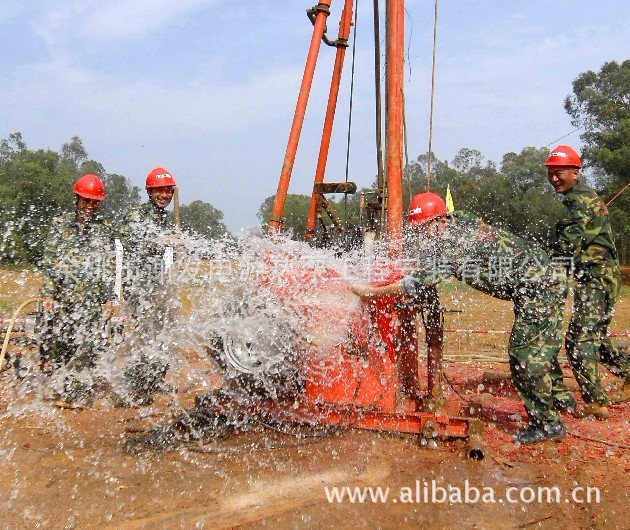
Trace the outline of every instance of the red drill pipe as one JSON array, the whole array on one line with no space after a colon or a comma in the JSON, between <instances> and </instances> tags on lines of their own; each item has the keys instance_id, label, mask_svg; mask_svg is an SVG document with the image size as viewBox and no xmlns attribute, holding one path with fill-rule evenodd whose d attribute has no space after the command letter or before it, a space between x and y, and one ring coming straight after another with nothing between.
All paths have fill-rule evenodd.
<instances>
[{"instance_id":1,"label":"red drill pipe","mask_svg":"<svg viewBox=\"0 0 630 530\"><path fill-rule=\"evenodd\" d=\"M281 173L278 189L276 194L269 224L269 233L276 233L280 231L282 213L283 212L300 136L320 47L325 28L330 6L332 0L321 0L316 7L317 13L315 20L313 33L311 41L294 116Z\"/></svg>"},{"instance_id":2,"label":"red drill pipe","mask_svg":"<svg viewBox=\"0 0 630 530\"><path fill-rule=\"evenodd\" d=\"M387 0L387 61L386 76L387 96L386 119L386 160L387 182L387 231L389 243L389 254L393 257L400 256L402 249L402 169L403 146L402 137L403 132L402 83L403 62L404 58L404 0Z\"/></svg>"},{"instance_id":3,"label":"red drill pipe","mask_svg":"<svg viewBox=\"0 0 630 530\"><path fill-rule=\"evenodd\" d=\"M314 182L319 183L323 182L329 150L342 73L344 59L352 23L353 9L353 0L346 0L341 16L336 56L333 71L327 109L323 129L318 160ZM316 196L313 192L311 200L306 228L306 232L305 239L308 241L314 236L316 220Z\"/></svg>"}]
</instances>

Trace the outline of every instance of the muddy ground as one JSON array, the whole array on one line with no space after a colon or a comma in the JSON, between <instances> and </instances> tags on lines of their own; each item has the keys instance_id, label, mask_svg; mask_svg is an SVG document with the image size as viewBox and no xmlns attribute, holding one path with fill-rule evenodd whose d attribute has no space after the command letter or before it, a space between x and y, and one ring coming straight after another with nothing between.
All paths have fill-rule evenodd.
<instances>
[{"instance_id":1,"label":"muddy ground","mask_svg":"<svg viewBox=\"0 0 630 530\"><path fill-rule=\"evenodd\" d=\"M628 528L630 473L629 403L613 405L609 422L564 418L571 435L562 441L518 448L510 437L525 414L510 385L484 381L485 371L506 372L506 335L473 335L447 334L445 342L447 383L444 390L452 407L470 414L470 405L485 421L484 440L488 447L483 461L467 461L461 440L424 444L415 436L340 429L316 433L304 427L286 426L283 433L257 425L214 442L182 444L169 451L154 451L134 442L155 425L163 425L193 404L195 394L219 384L219 379L209 372L207 388L186 388L173 372L171 381L180 387L181 393L157 395L154 405L138 408L115 408L108 398L98 399L89 410L56 409L52 402L16 402L11 388L16 384L10 371L0 374L0 527L5 528L317 528L587 528ZM512 319L510 305L470 291L450 287L442 295L443 305L460 311L446 314L446 327L508 329ZM5 314L37 291L37 278L5 272L0 306ZM388 502L328 502L325 487L389 487ZM630 290L626 285L612 325L613 332L630 330ZM541 487L557 488L550 499L532 500ZM468 483L468 501L478 492L487 502L464 502ZM599 489L599 499L593 489L591 502L584 502L587 487ZM607 373L604 382L613 392L617 382ZM442 502L445 490L452 502Z\"/></svg>"}]
</instances>

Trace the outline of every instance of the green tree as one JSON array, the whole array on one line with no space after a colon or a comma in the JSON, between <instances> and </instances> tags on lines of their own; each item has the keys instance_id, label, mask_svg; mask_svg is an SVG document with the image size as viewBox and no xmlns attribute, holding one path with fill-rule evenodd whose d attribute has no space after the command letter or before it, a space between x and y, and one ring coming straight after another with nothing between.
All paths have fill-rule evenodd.
<instances>
[{"instance_id":1,"label":"green tree","mask_svg":"<svg viewBox=\"0 0 630 530\"><path fill-rule=\"evenodd\" d=\"M547 246L555 236L555 223L561 214L562 206L560 199L549 184L543 163L548 154L546 148L526 147L519 153L512 152L504 154L499 170L494 162L487 160L480 151L468 148L461 149L450 163L432 155L431 190L443 196L450 187L456 209L466 210L479 216L491 224L501 227L517 235ZM428 152L419 156L403 170L403 206L407 205L413 195L427 191ZM310 201L310 197L303 195L288 195L284 213L286 227L292 229L294 239L303 239ZM348 226L359 224L359 203L360 193L348 197L347 206L343 197L330 200L342 221L347 220ZM261 205L258 215L263 223L268 223L274 198L270 197ZM618 212L616 217L628 220L629 213L624 216Z\"/></svg>"},{"instance_id":2,"label":"green tree","mask_svg":"<svg viewBox=\"0 0 630 530\"><path fill-rule=\"evenodd\" d=\"M311 200L311 196L299 194L287 194L283 215L283 223L284 229L290 231L294 240L304 240ZM349 229L360 224L360 214L359 210L360 192L346 196L348 200L342 195L336 197L330 195L326 197L340 221L342 226ZM270 219L275 196L266 198L260 207L257 215L266 230ZM322 211L322 216L327 227L332 224L327 214ZM319 237L321 230L318 225L317 231Z\"/></svg>"},{"instance_id":3,"label":"green tree","mask_svg":"<svg viewBox=\"0 0 630 530\"><path fill-rule=\"evenodd\" d=\"M475 176L479 178L483 177L483 167L484 158L480 151L474 149L462 148L453 159L452 165L454 169L460 173L467 174L474 178Z\"/></svg>"},{"instance_id":4,"label":"green tree","mask_svg":"<svg viewBox=\"0 0 630 530\"><path fill-rule=\"evenodd\" d=\"M76 136L71 138L70 142L64 143L61 148L60 159L60 164L68 169L72 173L78 173L81 167L88 159L88 154L80 138Z\"/></svg>"},{"instance_id":5,"label":"green tree","mask_svg":"<svg viewBox=\"0 0 630 530\"><path fill-rule=\"evenodd\" d=\"M106 173L101 176L106 190L106 199L101 210L104 217L109 218L114 225L120 224L130 209L141 202L140 195L140 189L132 184L128 178L118 174L110 174Z\"/></svg>"},{"instance_id":6,"label":"green tree","mask_svg":"<svg viewBox=\"0 0 630 530\"><path fill-rule=\"evenodd\" d=\"M503 214L507 216L506 227L512 232L523 237L534 240L544 245L548 245L555 236L555 224L561 213L562 207L560 199L548 182L546 174L546 169L543 164L548 154L548 149L544 148L526 147L518 154L512 152L504 155L501 165L500 173L506 180L512 191L506 190L506 202Z\"/></svg>"},{"instance_id":7,"label":"green tree","mask_svg":"<svg viewBox=\"0 0 630 530\"><path fill-rule=\"evenodd\" d=\"M71 211L74 207L73 185L77 178L84 173L93 173L102 178L106 189L106 197L102 212L116 223L132 204L139 202L139 191L123 176L107 173L102 164L89 158L80 138L76 137L62 146L59 153L49 150L29 150L20 133L13 133L6 139L0 141L0 224L1 228L0 251L0 261L5 264L20 265L36 265L40 260L52 217L64 211Z\"/></svg>"},{"instance_id":8,"label":"green tree","mask_svg":"<svg viewBox=\"0 0 630 530\"><path fill-rule=\"evenodd\" d=\"M403 175L403 206L408 205L412 197L417 194L427 191L428 153L426 153L418 156L416 160L410 162L410 164L404 168ZM432 152L431 159L431 178L430 189L435 192L441 194L445 193L447 185L452 183L458 172L449 166L448 162L439 160Z\"/></svg>"},{"instance_id":9,"label":"green tree","mask_svg":"<svg viewBox=\"0 0 630 530\"><path fill-rule=\"evenodd\" d=\"M2 235L0 259L5 263L14 264L37 263L41 257L44 243L52 217L72 204L72 180L67 171L61 168L59 154L49 150L32 151L27 149L20 133L14 133L0 143L0 217L2 221Z\"/></svg>"},{"instance_id":10,"label":"green tree","mask_svg":"<svg viewBox=\"0 0 630 530\"><path fill-rule=\"evenodd\" d=\"M584 143L582 158L594 172L596 186L605 201L609 199L626 184L630 181L630 60L625 60L620 64L615 61L606 62L598 72L588 71L581 74L572 82L573 93L565 99L565 109L572 118L573 125L584 129L581 138ZM630 263L630 191L626 191L610 205L610 215L622 263Z\"/></svg>"},{"instance_id":11,"label":"green tree","mask_svg":"<svg viewBox=\"0 0 630 530\"><path fill-rule=\"evenodd\" d=\"M182 205L180 208L180 218L183 227L211 239L216 239L225 235L228 229L222 221L223 217L223 213L209 203L197 199L188 205Z\"/></svg>"},{"instance_id":12,"label":"green tree","mask_svg":"<svg viewBox=\"0 0 630 530\"><path fill-rule=\"evenodd\" d=\"M285 229L291 231L293 239L299 240L303 240L305 236L307 220L311 197L306 195L296 194L287 194L283 214L282 216L284 221L283 225ZM275 197L270 195L260 206L257 216L261 221L265 230L268 226Z\"/></svg>"},{"instance_id":13,"label":"green tree","mask_svg":"<svg viewBox=\"0 0 630 530\"><path fill-rule=\"evenodd\" d=\"M547 243L553 235L555 221L561 207L546 179L546 173L543 163L549 151L527 146L519 153L508 153L504 155L500 170L477 150L464 148L457 153L452 162L442 161L433 156L431 190L443 196L450 187L456 209L462 209L478 215L490 223L506 229L520 236L535 240L543 244ZM427 189L426 174L428 155L422 154L406 168L403 195L404 204L408 204L410 197Z\"/></svg>"},{"instance_id":14,"label":"green tree","mask_svg":"<svg viewBox=\"0 0 630 530\"><path fill-rule=\"evenodd\" d=\"M548 155L549 151L545 148L526 147L518 154L511 152L504 155L500 169L501 173L511 180L513 184L519 191L524 192L530 189L535 188L547 191L549 196L554 196L555 192L548 182L546 169L543 164Z\"/></svg>"}]
</instances>

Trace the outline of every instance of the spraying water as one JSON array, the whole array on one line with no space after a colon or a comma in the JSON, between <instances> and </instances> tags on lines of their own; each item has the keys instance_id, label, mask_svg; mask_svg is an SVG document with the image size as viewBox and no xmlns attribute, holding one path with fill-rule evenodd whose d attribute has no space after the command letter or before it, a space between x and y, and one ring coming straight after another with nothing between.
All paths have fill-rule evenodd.
<instances>
[{"instance_id":1,"label":"spraying water","mask_svg":"<svg viewBox=\"0 0 630 530\"><path fill-rule=\"evenodd\" d=\"M202 393L222 385L223 392L242 403L263 398L279 399L290 394L297 395L302 391L307 362L311 371L323 366L336 346L356 339L351 332L353 326L368 324L360 301L347 290L350 281L369 281L374 263L359 252L341 257L333 251L313 248L285 237L268 239L255 234L243 234L237 238L210 241L188 236L177 249L174 263L160 272L151 288L139 295L142 311L133 316L128 315L129 306L123 302L119 319L96 330L91 326L81 326L81 315L72 315L78 332L92 338L97 332L98 352L86 370L72 361L53 366L49 363L42 367L36 352L23 356L20 377L10 388L13 413L23 413L26 407L41 413L46 409L43 404L64 394L70 380L73 385L89 390L79 404L87 407L93 399L100 399L112 406L149 404L134 402L135 378L140 378L149 393L166 389L177 403L176 391L195 389ZM64 323L52 322L52 332ZM158 311L162 317L157 322L154 317Z\"/></svg>"}]
</instances>

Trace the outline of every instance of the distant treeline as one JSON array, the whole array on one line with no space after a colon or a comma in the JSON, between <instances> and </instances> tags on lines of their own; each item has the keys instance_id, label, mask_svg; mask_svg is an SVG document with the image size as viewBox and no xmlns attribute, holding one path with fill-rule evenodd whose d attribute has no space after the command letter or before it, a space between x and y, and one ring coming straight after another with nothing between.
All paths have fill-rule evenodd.
<instances>
[{"instance_id":1,"label":"distant treeline","mask_svg":"<svg viewBox=\"0 0 630 530\"><path fill-rule=\"evenodd\" d=\"M121 222L130 208L144 200L144 193L125 176L107 172L101 163L90 159L80 138L74 137L57 152L50 150L29 150L19 131L0 141L0 261L1 265L18 266L37 265L41 257L51 219L62 212L71 212L74 207L73 186L78 177L86 173L96 174L102 179L106 190L106 198L100 212L115 225ZM220 237L228 230L221 221L223 213L211 205L202 201L195 201L190 204L181 206L180 214L183 227L197 232L207 237Z\"/></svg>"},{"instance_id":2,"label":"distant treeline","mask_svg":"<svg viewBox=\"0 0 630 530\"><path fill-rule=\"evenodd\" d=\"M546 148L527 147L518 154L506 153L499 167L491 161L486 161L479 151L463 148L451 162L439 160L432 156L430 190L444 197L449 185L456 209L465 210L478 215L489 223L503 228L522 237L535 241L545 247L549 246L555 234L555 224L563 209L561 198L548 182L546 168L542 165L550 151ZM629 193L622 195L610 205L610 214L622 263L630 263ZM292 230L294 239L303 239L311 196L288 194L284 215L286 226ZM427 190L427 166L428 156L423 154L405 168L403 179L403 206L407 206L412 196ZM359 225L359 193L349 196L346 203L343 198L331 201L338 215L350 225ZM581 178L597 188L605 201L613 196L613 186L597 186L595 180L583 174ZM257 215L264 222L268 222L274 197L272 195L261 206Z\"/></svg>"}]
</instances>

